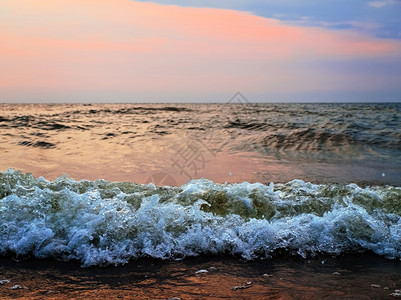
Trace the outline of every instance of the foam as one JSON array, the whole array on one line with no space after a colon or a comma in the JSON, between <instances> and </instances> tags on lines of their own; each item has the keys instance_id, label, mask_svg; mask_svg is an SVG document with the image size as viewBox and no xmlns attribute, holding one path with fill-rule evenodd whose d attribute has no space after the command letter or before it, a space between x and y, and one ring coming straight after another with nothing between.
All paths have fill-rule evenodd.
<instances>
[{"instance_id":1,"label":"foam","mask_svg":"<svg viewBox=\"0 0 401 300\"><path fill-rule=\"evenodd\" d=\"M179 188L106 181L75 181L64 176L52 181L15 171L9 170L0 174L0 255L29 256L67 260L75 259L81 261L83 266L121 265L132 259L149 256L162 259L192 256L228 254L240 256L246 259L268 258L278 250L307 257L322 253L335 255L368 250L391 259L401 259L401 187L360 187L354 184L346 185L334 184L316 185L296 179L288 183L264 185L259 183L218 184L205 179L191 181Z\"/></svg>"}]
</instances>

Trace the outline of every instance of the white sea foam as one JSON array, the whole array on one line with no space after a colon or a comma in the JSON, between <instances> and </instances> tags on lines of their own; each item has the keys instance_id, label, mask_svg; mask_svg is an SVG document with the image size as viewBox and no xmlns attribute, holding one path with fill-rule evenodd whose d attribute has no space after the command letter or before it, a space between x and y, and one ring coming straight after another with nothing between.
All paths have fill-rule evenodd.
<instances>
[{"instance_id":1,"label":"white sea foam","mask_svg":"<svg viewBox=\"0 0 401 300\"><path fill-rule=\"evenodd\" d=\"M368 250L392 259L401 259L401 187L371 187L361 188L354 184L348 185L331 184L327 185L314 185L297 179L286 184L264 185L259 183L217 184L205 179L191 181L180 188L107 182L103 180L93 181L76 181L63 177L52 182L42 178L36 179L31 175L10 170L0 174L0 256L9 254L18 256L33 255L38 258L77 259L85 266L123 264L134 258L149 256L157 258L166 258L228 253L248 259L267 257L280 250L305 257L321 253L336 254Z\"/></svg>"}]
</instances>

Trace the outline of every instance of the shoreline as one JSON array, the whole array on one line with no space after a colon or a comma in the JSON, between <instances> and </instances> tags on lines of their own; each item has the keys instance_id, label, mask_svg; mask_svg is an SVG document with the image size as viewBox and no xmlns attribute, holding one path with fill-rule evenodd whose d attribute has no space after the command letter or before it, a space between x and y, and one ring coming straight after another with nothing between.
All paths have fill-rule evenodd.
<instances>
[{"instance_id":1,"label":"shoreline","mask_svg":"<svg viewBox=\"0 0 401 300\"><path fill-rule=\"evenodd\" d=\"M290 177L283 180L268 180L263 172L254 172L254 178L243 178L239 180L226 181L222 180L215 180L207 176L203 177L195 178L180 182L180 184L170 184L167 180L167 182L156 180L152 180L149 178L145 181L123 178L109 178L106 176L101 176L90 178L75 176L64 173L65 174L55 174L48 176L41 174L39 170L14 167L9 167L7 168L0 168L0 172L3 173L7 172L11 170L15 172L20 172L24 175L28 174L32 174L36 180L40 177L42 177L46 180L53 182L59 178L66 176L67 178L77 182L84 181L88 181L93 182L97 180L103 180L112 183L121 183L125 182L137 185L147 185L152 183L157 187L181 187L191 181L204 179L212 181L216 184L240 184L245 182L254 183L260 183L264 185L268 185L272 182L276 185L284 185L294 180L301 180L306 183L310 183L314 185L323 185L336 184L345 186L351 184L355 184L362 188L369 187L401 187L401 186L398 182L360 179L336 180L329 180L329 178L319 178L316 176L308 176ZM168 176L168 173L157 172L154 174Z\"/></svg>"},{"instance_id":2,"label":"shoreline","mask_svg":"<svg viewBox=\"0 0 401 300\"><path fill-rule=\"evenodd\" d=\"M198 299L202 298L215 299L290 299L329 298L369 299L376 298L395 298L396 290L401 290L401 260L389 260L370 253L363 254L343 255L337 257L325 256L304 259L298 256L276 256L270 259L249 261L229 256L202 256L175 261L146 258L134 260L123 266L113 267L97 267L81 268L78 261L63 262L52 260L26 260L18 261L5 257L0 257L0 294L0 298L5 299L25 298L34 299L52 298L63 299L106 298L115 299L119 298L128 299L132 298L145 299L170 299L176 297L183 299Z\"/></svg>"}]
</instances>

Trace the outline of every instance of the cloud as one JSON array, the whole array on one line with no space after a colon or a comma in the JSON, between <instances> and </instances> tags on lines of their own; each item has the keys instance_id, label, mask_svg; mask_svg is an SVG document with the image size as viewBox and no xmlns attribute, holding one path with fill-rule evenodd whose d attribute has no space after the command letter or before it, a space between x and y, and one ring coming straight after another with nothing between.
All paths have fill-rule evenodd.
<instances>
[{"instance_id":1,"label":"cloud","mask_svg":"<svg viewBox=\"0 0 401 300\"><path fill-rule=\"evenodd\" d=\"M371 1L373 2L368 2L368 5L372 7L379 8L381 8L387 5L387 2L383 1Z\"/></svg>"},{"instance_id":2,"label":"cloud","mask_svg":"<svg viewBox=\"0 0 401 300\"><path fill-rule=\"evenodd\" d=\"M215 100L216 95L229 95L236 90L263 95L278 95L302 93L306 91L332 91L337 89L367 86L367 89L387 89L386 81L392 88L395 74L388 79L383 71L381 81L373 80L374 74L365 74L365 64L361 64L352 70L353 85L348 84L347 71L332 70L333 65L341 65L344 70L355 59L367 61L388 61L400 57L401 42L389 39L385 40L350 30L332 30L321 28L298 26L277 20L260 17L248 13L221 9L181 7L123 0L108 1L104 0L3 0L1 13L0 45L0 100L59 99L63 101L91 100L95 101L148 100L202 99ZM326 62L316 65L316 61Z\"/></svg>"},{"instance_id":3,"label":"cloud","mask_svg":"<svg viewBox=\"0 0 401 300\"><path fill-rule=\"evenodd\" d=\"M375 23L379 25L380 29L372 29L367 33L383 38L394 38L399 39L399 28L401 28L400 8L401 0L383 0L375 1L355 0L351 1L347 0L333 0L319 1L301 0L297 1L279 0L264 0L266 1L254 0L247 1L239 0L234 1L222 0L218 1L212 0L153 0L149 1L143 0L145 2L157 2L163 4L172 4L190 7L209 7L231 9L242 11L248 11L254 14L262 17L279 19L283 21L299 21L298 24L303 26L328 27L335 29L347 29L352 22ZM379 6L385 3L380 10L375 8L371 9L367 9L369 2ZM301 21L303 16L308 16L309 21ZM326 26L329 24L333 24L333 26Z\"/></svg>"}]
</instances>

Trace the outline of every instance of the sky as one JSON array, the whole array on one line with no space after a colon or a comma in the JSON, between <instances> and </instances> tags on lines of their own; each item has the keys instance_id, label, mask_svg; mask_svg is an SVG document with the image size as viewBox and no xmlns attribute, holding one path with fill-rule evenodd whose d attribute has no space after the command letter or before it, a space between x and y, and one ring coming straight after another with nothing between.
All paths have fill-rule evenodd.
<instances>
[{"instance_id":1,"label":"sky","mask_svg":"<svg viewBox=\"0 0 401 300\"><path fill-rule=\"evenodd\" d=\"M152 1L109 0L1 0L0 8L0 102L227 102L238 90L251 102L378 102L401 101L401 0L366 1L269 0L198 1L182 0Z\"/></svg>"}]
</instances>

